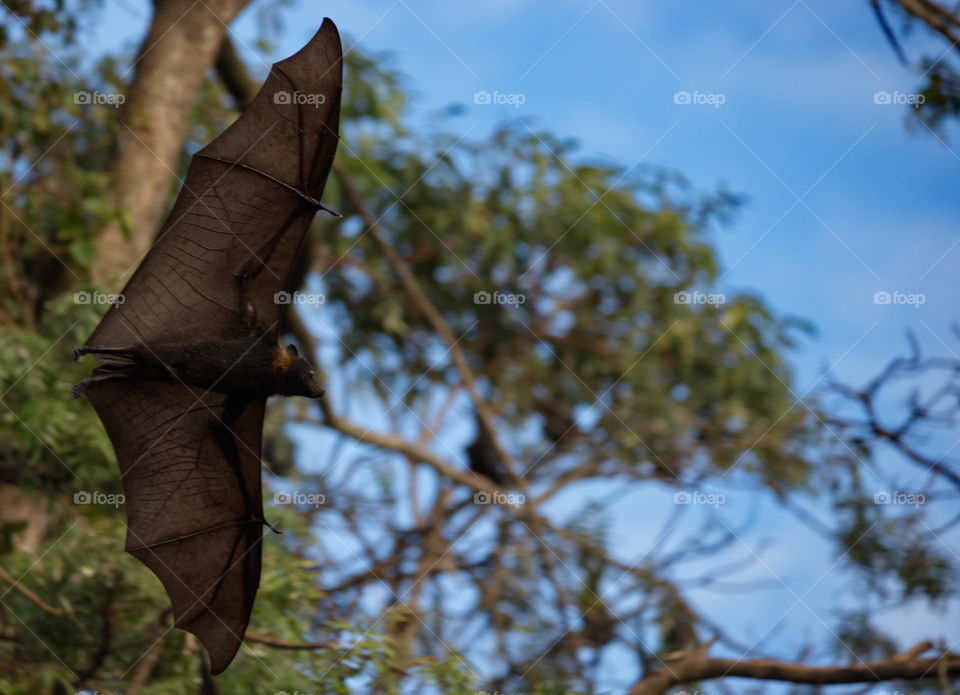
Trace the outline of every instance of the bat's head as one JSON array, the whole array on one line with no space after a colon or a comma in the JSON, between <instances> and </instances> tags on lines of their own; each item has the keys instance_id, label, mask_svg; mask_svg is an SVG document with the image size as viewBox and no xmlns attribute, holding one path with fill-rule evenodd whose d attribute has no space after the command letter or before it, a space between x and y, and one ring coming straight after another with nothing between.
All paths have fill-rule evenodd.
<instances>
[{"instance_id":1,"label":"bat's head","mask_svg":"<svg viewBox=\"0 0 960 695\"><path fill-rule=\"evenodd\" d=\"M320 384L312 367L308 361L299 355L297 348L293 345L288 345L286 349L278 347L276 356L274 360L274 366L280 378L280 394L290 396L298 395L313 398L321 398L324 394L324 390Z\"/></svg>"}]
</instances>

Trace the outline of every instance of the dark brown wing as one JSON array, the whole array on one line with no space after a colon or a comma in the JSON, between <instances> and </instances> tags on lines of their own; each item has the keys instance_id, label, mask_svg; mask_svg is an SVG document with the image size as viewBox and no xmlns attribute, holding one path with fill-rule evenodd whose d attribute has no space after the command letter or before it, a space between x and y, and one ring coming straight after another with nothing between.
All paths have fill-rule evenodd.
<instances>
[{"instance_id":1,"label":"dark brown wing","mask_svg":"<svg viewBox=\"0 0 960 695\"><path fill-rule=\"evenodd\" d=\"M292 266L317 207L314 203L322 193L337 147L342 76L342 50L337 29L328 18L310 42L298 53L274 65L262 89L238 119L227 130L194 156L183 187L155 243L122 292L124 302L110 310L86 343L91 346L124 346L139 342L153 344L236 338L246 331L239 305L251 301L259 324L268 329L279 321L281 307L273 300L276 293L285 290ZM249 273L249 281L243 287L236 276Z\"/></svg>"},{"instance_id":2,"label":"dark brown wing","mask_svg":"<svg viewBox=\"0 0 960 695\"><path fill-rule=\"evenodd\" d=\"M153 381L116 381L94 383L86 392L104 424L114 446L123 479L127 517L127 551L149 567L162 582L170 598L176 626L195 634L209 653L213 673L220 673L232 660L243 639L259 582L261 562L262 514L260 456L264 401L242 403L222 394L186 386Z\"/></svg>"}]
</instances>

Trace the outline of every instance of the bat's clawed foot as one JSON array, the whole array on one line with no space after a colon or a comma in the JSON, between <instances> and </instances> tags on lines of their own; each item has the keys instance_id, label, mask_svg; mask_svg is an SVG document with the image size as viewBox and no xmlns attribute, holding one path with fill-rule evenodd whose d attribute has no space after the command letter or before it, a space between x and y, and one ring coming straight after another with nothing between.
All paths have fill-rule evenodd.
<instances>
[{"instance_id":1,"label":"bat's clawed foot","mask_svg":"<svg viewBox=\"0 0 960 695\"><path fill-rule=\"evenodd\" d=\"M94 384L105 381L130 378L133 371L130 367L121 367L106 365L93 369L93 375L75 384L70 393L74 399L79 398L83 394Z\"/></svg>"},{"instance_id":2,"label":"bat's clawed foot","mask_svg":"<svg viewBox=\"0 0 960 695\"><path fill-rule=\"evenodd\" d=\"M137 365L139 361L137 356L135 347L98 347L85 345L75 348L72 352L72 357L75 362L83 355L91 354L96 358L98 362L116 367L129 367Z\"/></svg>"}]
</instances>

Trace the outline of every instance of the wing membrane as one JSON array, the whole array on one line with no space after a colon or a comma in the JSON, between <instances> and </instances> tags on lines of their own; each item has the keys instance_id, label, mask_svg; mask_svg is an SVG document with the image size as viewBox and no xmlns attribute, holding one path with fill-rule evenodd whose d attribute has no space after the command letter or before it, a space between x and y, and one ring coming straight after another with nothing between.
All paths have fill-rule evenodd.
<instances>
[{"instance_id":1,"label":"wing membrane","mask_svg":"<svg viewBox=\"0 0 960 695\"><path fill-rule=\"evenodd\" d=\"M262 514L260 455L264 402L239 403L224 395L182 385L151 381L93 383L87 392L113 443L123 478L127 516L127 551L154 571L171 599L176 625L197 635L211 656L211 668L217 673L228 665L242 642L259 582L261 560Z\"/></svg>"},{"instance_id":2,"label":"wing membrane","mask_svg":"<svg viewBox=\"0 0 960 695\"><path fill-rule=\"evenodd\" d=\"M119 346L141 341L148 344L224 339L241 335L246 329L239 310L242 301L252 301L257 321L267 328L277 323L282 306L273 301L275 293L287 289L287 281L315 210L330 170L338 141L340 97L342 82L342 54L338 33L333 23L326 19L318 32L300 52L274 65L263 87L241 116L224 132L194 156L183 187L156 241L122 292L124 302L110 310L87 342L91 346ZM237 276L244 267L256 271L242 291Z\"/></svg>"}]
</instances>

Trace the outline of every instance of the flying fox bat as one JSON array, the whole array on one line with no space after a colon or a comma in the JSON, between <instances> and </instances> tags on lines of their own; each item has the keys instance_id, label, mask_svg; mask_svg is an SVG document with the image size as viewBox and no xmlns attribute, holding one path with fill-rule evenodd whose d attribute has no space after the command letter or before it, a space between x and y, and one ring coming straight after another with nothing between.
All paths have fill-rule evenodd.
<instances>
[{"instance_id":1,"label":"flying fox bat","mask_svg":"<svg viewBox=\"0 0 960 695\"><path fill-rule=\"evenodd\" d=\"M278 345L280 316L292 268L315 211L328 209L319 202L337 148L342 77L342 49L336 26L327 18L311 41L296 54L274 65L263 87L241 116L223 133L193 156L185 183L159 235L122 292L123 302L112 307L73 359L91 353L101 364L73 389L88 396L114 445L126 494L127 529L126 550L150 568L162 582L171 601L176 626L194 634L207 649L213 674L222 672L232 661L243 639L259 583L264 520L261 495L260 458L265 399L273 394L319 398L324 394L308 362L292 347Z\"/></svg>"},{"instance_id":2,"label":"flying fox bat","mask_svg":"<svg viewBox=\"0 0 960 695\"><path fill-rule=\"evenodd\" d=\"M475 417L476 423L476 436L466 450L469 469L475 473L483 476L500 486L509 486L515 482L507 470L499 456L492 440L479 417Z\"/></svg>"}]
</instances>

